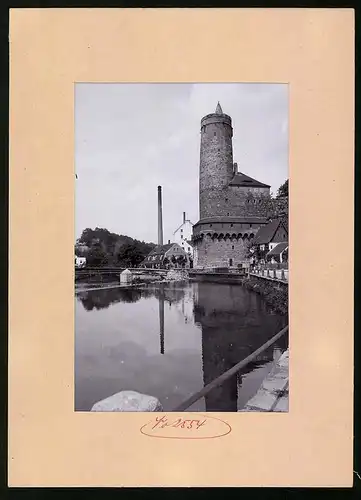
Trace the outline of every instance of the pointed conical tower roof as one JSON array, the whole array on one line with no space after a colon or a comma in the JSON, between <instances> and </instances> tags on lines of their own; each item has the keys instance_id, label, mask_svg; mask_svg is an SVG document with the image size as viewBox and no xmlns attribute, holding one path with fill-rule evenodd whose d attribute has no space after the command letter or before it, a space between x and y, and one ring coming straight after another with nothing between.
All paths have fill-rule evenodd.
<instances>
[{"instance_id":1,"label":"pointed conical tower roof","mask_svg":"<svg viewBox=\"0 0 361 500\"><path fill-rule=\"evenodd\" d=\"M217 114L223 114L223 112L220 104L219 101L218 102L215 112Z\"/></svg>"}]
</instances>

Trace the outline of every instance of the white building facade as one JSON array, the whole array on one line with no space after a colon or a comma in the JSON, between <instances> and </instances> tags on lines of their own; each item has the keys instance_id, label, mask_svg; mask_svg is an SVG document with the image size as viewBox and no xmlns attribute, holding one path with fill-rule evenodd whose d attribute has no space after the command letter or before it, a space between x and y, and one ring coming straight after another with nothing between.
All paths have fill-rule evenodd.
<instances>
[{"instance_id":1,"label":"white building facade","mask_svg":"<svg viewBox=\"0 0 361 500\"><path fill-rule=\"evenodd\" d=\"M86 259L85 257L75 256L75 267L77 268L81 268L86 266Z\"/></svg>"},{"instance_id":2,"label":"white building facade","mask_svg":"<svg viewBox=\"0 0 361 500\"><path fill-rule=\"evenodd\" d=\"M193 224L190 220L186 218L186 214L187 213L183 212L183 223L175 230L173 234L173 238L174 242L178 244L190 257L193 261L194 258L193 253L193 247L191 243L192 234L193 228Z\"/></svg>"}]
</instances>

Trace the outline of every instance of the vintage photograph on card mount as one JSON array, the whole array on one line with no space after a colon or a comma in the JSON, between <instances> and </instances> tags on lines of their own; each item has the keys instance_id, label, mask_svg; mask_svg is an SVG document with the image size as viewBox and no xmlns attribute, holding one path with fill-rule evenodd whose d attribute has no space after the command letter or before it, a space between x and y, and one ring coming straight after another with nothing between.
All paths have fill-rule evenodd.
<instances>
[{"instance_id":1,"label":"vintage photograph on card mount","mask_svg":"<svg viewBox=\"0 0 361 500\"><path fill-rule=\"evenodd\" d=\"M76 83L75 88L75 362L75 411L116 412L198 411L203 412L288 412L289 403L288 298L289 267L288 216L288 84L277 83Z\"/></svg>"}]
</instances>

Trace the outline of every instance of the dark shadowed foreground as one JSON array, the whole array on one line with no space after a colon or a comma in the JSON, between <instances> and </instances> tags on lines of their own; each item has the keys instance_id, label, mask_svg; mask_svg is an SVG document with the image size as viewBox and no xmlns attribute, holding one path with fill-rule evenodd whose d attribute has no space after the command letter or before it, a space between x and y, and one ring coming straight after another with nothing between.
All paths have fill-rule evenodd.
<instances>
[{"instance_id":1,"label":"dark shadowed foreground","mask_svg":"<svg viewBox=\"0 0 361 500\"><path fill-rule=\"evenodd\" d=\"M191 282L183 284L177 283L160 284L141 289L118 289L80 291L76 297L75 352L75 410L89 411L94 403L122 390L132 390L151 395L159 399L165 411L171 411L183 401L261 346L288 323L287 318L273 312L259 295L239 285ZM287 348L287 338L283 337L245 369L190 407L189 411L235 411L242 408L256 392L265 376L271 368L273 360Z\"/></svg>"}]
</instances>

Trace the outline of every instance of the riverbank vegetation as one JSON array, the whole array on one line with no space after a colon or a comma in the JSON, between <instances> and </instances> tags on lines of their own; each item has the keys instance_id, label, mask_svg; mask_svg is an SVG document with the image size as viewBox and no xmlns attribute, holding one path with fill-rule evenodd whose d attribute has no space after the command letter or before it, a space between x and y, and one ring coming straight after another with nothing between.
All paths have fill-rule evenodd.
<instances>
[{"instance_id":1,"label":"riverbank vegetation","mask_svg":"<svg viewBox=\"0 0 361 500\"><path fill-rule=\"evenodd\" d=\"M255 292L261 295L264 299L267 304L276 312L283 315L288 315L288 286L280 285L270 281L249 277L251 278L243 278L242 283L246 288Z\"/></svg>"},{"instance_id":2,"label":"riverbank vegetation","mask_svg":"<svg viewBox=\"0 0 361 500\"><path fill-rule=\"evenodd\" d=\"M83 231L75 246L75 256L85 256L87 260L87 267L100 267L109 266L132 267L139 265L155 246L155 244L137 240L125 235L121 235L111 232L104 228L94 228L96 229L87 228Z\"/></svg>"}]
</instances>

